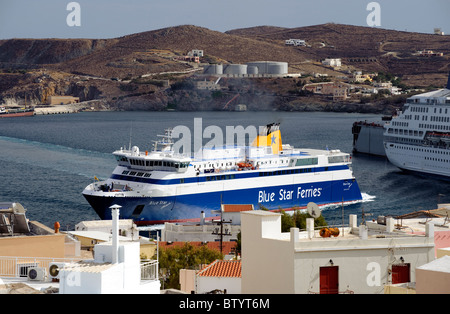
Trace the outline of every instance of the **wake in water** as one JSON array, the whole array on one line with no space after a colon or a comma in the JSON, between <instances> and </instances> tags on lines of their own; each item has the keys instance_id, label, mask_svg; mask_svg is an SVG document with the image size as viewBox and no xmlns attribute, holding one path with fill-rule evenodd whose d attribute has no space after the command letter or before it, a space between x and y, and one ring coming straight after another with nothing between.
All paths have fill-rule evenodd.
<instances>
[{"instance_id":1,"label":"wake in water","mask_svg":"<svg viewBox=\"0 0 450 314\"><path fill-rule=\"evenodd\" d=\"M87 177L93 179L95 175L99 178L107 178L115 167L116 163L111 154L109 154L81 149L77 149L63 146L26 140L0 136L0 147L2 147L2 152L0 156L0 160L51 169Z\"/></svg>"},{"instance_id":2,"label":"wake in water","mask_svg":"<svg viewBox=\"0 0 450 314\"><path fill-rule=\"evenodd\" d=\"M343 203L330 204L322 206L320 206L321 210L333 210L342 207L342 205L346 206L351 205L363 203L366 203L375 201L376 196L373 196L366 193L361 193L362 199L363 200L345 202L342 204Z\"/></svg>"},{"instance_id":3,"label":"wake in water","mask_svg":"<svg viewBox=\"0 0 450 314\"><path fill-rule=\"evenodd\" d=\"M361 200L353 201L349 201L342 203L329 204L323 205L319 205L321 211L332 211L338 209L343 207L341 206L347 207L347 206L356 204L372 202L375 201L376 197L377 196L373 196L366 193L361 193L362 198ZM301 208L297 210L302 213L306 213L307 212L307 208ZM287 210L286 213L292 215L293 215L295 211L293 210Z\"/></svg>"}]
</instances>

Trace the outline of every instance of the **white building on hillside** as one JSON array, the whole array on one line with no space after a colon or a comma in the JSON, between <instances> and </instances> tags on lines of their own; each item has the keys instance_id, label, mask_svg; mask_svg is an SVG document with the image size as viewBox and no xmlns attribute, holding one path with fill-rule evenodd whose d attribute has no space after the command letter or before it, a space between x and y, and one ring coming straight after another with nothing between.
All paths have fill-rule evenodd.
<instances>
[{"instance_id":1,"label":"white building on hillside","mask_svg":"<svg viewBox=\"0 0 450 314\"><path fill-rule=\"evenodd\" d=\"M314 222L312 218L307 220L307 230L301 233L296 227L285 233L281 233L281 214L257 210L241 213L242 225L242 294L281 293L285 294L332 293L358 293L373 294L384 293L384 284L415 281L415 268L434 260L434 225L427 223L425 235L413 235L394 230L393 218L386 218L386 225L374 223L357 226L356 215L350 215L350 226L339 230L338 237L320 237L321 232L324 236L327 232L314 230Z\"/></svg>"},{"instance_id":2,"label":"white building on hillside","mask_svg":"<svg viewBox=\"0 0 450 314\"><path fill-rule=\"evenodd\" d=\"M341 67L342 65L341 59L332 59L328 58L322 61L322 63L323 65L333 67Z\"/></svg>"},{"instance_id":3,"label":"white building on hillside","mask_svg":"<svg viewBox=\"0 0 450 314\"><path fill-rule=\"evenodd\" d=\"M285 40L285 45L300 46L306 46L306 42L305 40L297 39L287 39L289 40Z\"/></svg>"}]
</instances>

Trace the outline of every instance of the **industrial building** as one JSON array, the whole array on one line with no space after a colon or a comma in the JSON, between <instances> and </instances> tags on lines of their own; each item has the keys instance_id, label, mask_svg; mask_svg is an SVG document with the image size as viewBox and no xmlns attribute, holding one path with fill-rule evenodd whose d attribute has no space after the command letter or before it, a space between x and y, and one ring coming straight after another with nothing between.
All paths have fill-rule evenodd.
<instances>
[{"instance_id":1,"label":"industrial building","mask_svg":"<svg viewBox=\"0 0 450 314\"><path fill-rule=\"evenodd\" d=\"M205 66L203 74L210 75L222 76L231 77L276 77L283 76L288 74L288 62L264 61L256 61L254 62L249 62L245 64L210 64Z\"/></svg>"},{"instance_id":2,"label":"industrial building","mask_svg":"<svg viewBox=\"0 0 450 314\"><path fill-rule=\"evenodd\" d=\"M47 100L47 104L50 105L63 105L70 104L79 103L80 101L79 97L67 96L49 96Z\"/></svg>"}]
</instances>

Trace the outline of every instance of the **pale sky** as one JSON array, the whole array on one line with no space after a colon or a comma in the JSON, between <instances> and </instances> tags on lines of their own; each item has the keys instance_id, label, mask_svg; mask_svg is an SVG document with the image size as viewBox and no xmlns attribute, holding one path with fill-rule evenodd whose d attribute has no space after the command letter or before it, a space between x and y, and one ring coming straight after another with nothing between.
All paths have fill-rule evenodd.
<instances>
[{"instance_id":1,"label":"pale sky","mask_svg":"<svg viewBox=\"0 0 450 314\"><path fill-rule=\"evenodd\" d=\"M265 25L288 27L297 27L321 24L330 22L362 26L368 26L366 20L371 11L367 11L367 5L373 1L367 0L197 0L78 0L80 26L68 26L66 19L71 12L66 9L71 0L0 0L0 39L19 38L111 38L178 25L191 24L223 32L231 29ZM450 0L377 0L380 7L380 28L427 33L432 33L435 27L440 27L446 34L450 34Z\"/></svg>"}]
</instances>

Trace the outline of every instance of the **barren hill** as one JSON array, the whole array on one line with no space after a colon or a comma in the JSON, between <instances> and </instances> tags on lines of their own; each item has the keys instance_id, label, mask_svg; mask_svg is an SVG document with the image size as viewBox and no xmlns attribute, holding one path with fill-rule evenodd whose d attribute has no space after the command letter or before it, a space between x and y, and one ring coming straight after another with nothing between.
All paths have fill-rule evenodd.
<instances>
[{"instance_id":1,"label":"barren hill","mask_svg":"<svg viewBox=\"0 0 450 314\"><path fill-rule=\"evenodd\" d=\"M227 34L199 27L188 25L184 25L130 35L116 39L115 43L104 49L66 63L60 67L61 70L76 71L93 75L112 76L121 76L117 68L128 68L128 71L134 75L139 75L150 72L159 72L179 70L186 68L178 63L171 62L156 57L152 50L166 50L171 52L175 55L184 55L192 49L199 49L204 50L207 56L213 61L238 63L259 60L278 60L292 62L299 58L299 53L295 51L286 51L285 47L264 41Z\"/></svg>"},{"instance_id":2,"label":"barren hill","mask_svg":"<svg viewBox=\"0 0 450 314\"><path fill-rule=\"evenodd\" d=\"M182 55L193 49L202 49L212 61L240 63L263 60L284 61L294 64L308 61L319 61L325 58L342 58L345 63L365 70L386 71L401 76L439 74L443 80L449 70L450 36L445 36L397 31L375 28L335 24L324 24L312 26L295 28L286 28L271 26L264 26L233 30L223 33L191 25L185 25L160 29L107 40L57 39L13 39L0 42L0 68L47 67L68 72L85 73L93 76L112 77L123 77L129 74L139 75L151 72L181 70L186 67L152 52L152 50L167 50L175 55ZM447 57L433 59L414 56L415 51L429 49L443 52ZM290 38L305 39L310 47L286 47L284 41Z\"/></svg>"},{"instance_id":3,"label":"barren hill","mask_svg":"<svg viewBox=\"0 0 450 314\"><path fill-rule=\"evenodd\" d=\"M450 69L450 36L442 36L431 34L398 31L376 28L328 23L319 25L295 28L284 28L256 27L229 31L226 33L235 34L247 38L284 45L284 41L291 38L302 39L306 40L310 47L289 47L299 51L303 58L319 60L326 58L342 58L344 63L368 71L383 71L403 76L405 80L412 80L411 85L420 85L420 81L428 78L429 82L421 82L425 85L430 84L443 85ZM431 58L416 56L415 52L427 49L444 53L444 58Z\"/></svg>"},{"instance_id":4,"label":"barren hill","mask_svg":"<svg viewBox=\"0 0 450 314\"><path fill-rule=\"evenodd\" d=\"M313 26L294 28L263 26L232 30L223 33L191 25L183 25L134 34L112 39L13 39L0 41L0 100L7 98L23 98L27 95L36 102L44 101L47 96L55 94L76 96L83 100L102 98L108 100L127 101L130 107L137 98L143 103L157 103L158 108L164 108L171 101L161 80L170 79L170 84L178 83L196 70L198 65L177 59L193 49L202 49L205 54L202 63L243 63L263 60L288 62L290 72L299 72L307 74L326 73L335 76L344 76L355 70L385 72L401 77L403 83L410 86L441 86L445 84L450 67L450 36L443 36L337 24L323 24ZM271 95L282 95L296 90L301 82L281 81L271 83L254 80L252 90L271 86ZM343 69L335 70L322 66L321 61L325 58L341 58L344 65ZM284 41L291 38L304 39L309 44L305 47L286 46ZM445 56L429 57L418 56L416 52L425 49L442 52ZM203 97L211 97L205 94L192 96L201 104ZM177 102L184 97L177 95Z\"/></svg>"}]
</instances>

